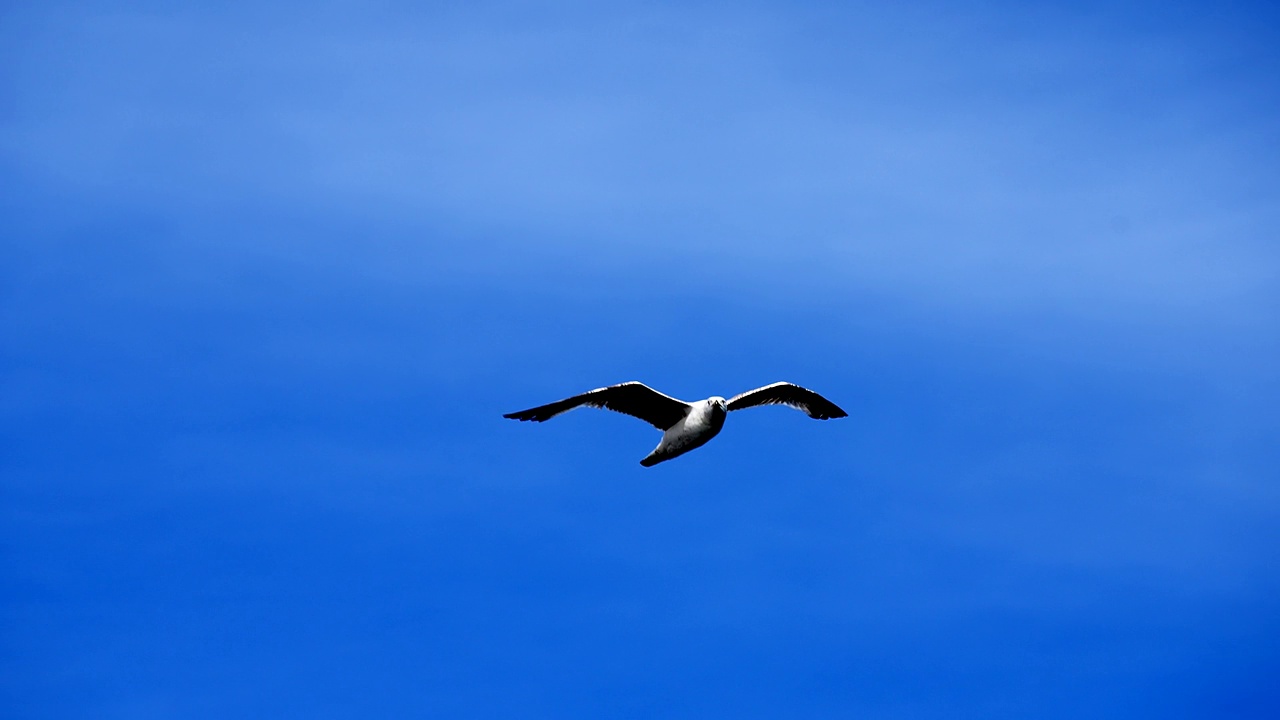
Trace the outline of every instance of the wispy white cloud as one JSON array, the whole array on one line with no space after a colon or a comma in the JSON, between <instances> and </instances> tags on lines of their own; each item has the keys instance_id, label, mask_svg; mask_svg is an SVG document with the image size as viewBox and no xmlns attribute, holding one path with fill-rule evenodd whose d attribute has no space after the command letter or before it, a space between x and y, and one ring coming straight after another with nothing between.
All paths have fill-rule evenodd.
<instances>
[{"instance_id":1,"label":"wispy white cloud","mask_svg":"<svg viewBox=\"0 0 1280 720\"><path fill-rule=\"evenodd\" d=\"M310 213L337 210L372 218L384 234L402 223L441 222L483 233L521 234L547 252L626 264L678 256L694 274L720 267L757 282L870 292L932 313L1008 317L1024 312L1140 323L1174 317L1260 328L1265 305L1277 298L1277 173L1268 161L1280 140L1268 120L1278 104L1265 72L1275 53L1233 40L1247 20L1228 18L1203 30L1183 22L1141 24L1118 13L973 15L885 9L787 11L763 6L734 13L664 6L585 12L570 6L548 16L480 10L395 18L334 6L305 20L287 12L27 12L11 23L11 109L4 122L10 174L96 197L208 209L267 204Z\"/></svg>"}]
</instances>

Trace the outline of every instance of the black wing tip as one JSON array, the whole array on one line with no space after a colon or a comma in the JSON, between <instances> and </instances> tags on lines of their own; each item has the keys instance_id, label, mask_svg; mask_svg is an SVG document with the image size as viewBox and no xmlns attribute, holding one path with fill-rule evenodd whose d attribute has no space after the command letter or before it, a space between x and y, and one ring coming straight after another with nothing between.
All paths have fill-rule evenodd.
<instances>
[{"instance_id":1,"label":"black wing tip","mask_svg":"<svg viewBox=\"0 0 1280 720\"><path fill-rule=\"evenodd\" d=\"M831 403L827 408L815 409L808 413L811 418L821 420L836 419L848 417L848 413Z\"/></svg>"},{"instance_id":2,"label":"black wing tip","mask_svg":"<svg viewBox=\"0 0 1280 720\"><path fill-rule=\"evenodd\" d=\"M504 418L517 420L520 421L541 421L545 419L540 417L536 414L529 411L522 411L505 414L503 416Z\"/></svg>"}]
</instances>

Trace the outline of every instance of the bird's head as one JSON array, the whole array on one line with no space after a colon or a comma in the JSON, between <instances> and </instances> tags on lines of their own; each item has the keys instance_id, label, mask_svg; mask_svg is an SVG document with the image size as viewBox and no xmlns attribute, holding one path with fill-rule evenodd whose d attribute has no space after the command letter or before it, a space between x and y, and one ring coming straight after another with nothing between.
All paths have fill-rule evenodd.
<instances>
[{"instance_id":1,"label":"bird's head","mask_svg":"<svg viewBox=\"0 0 1280 720\"><path fill-rule=\"evenodd\" d=\"M708 399L710 405L713 410L719 413L727 413L727 402L725 398L718 396L713 396Z\"/></svg>"}]
</instances>

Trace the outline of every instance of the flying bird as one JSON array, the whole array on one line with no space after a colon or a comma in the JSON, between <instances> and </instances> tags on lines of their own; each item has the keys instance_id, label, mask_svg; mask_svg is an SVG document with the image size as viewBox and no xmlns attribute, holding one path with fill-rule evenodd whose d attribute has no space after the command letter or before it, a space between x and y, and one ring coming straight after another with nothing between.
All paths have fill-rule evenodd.
<instances>
[{"instance_id":1,"label":"flying bird","mask_svg":"<svg viewBox=\"0 0 1280 720\"><path fill-rule=\"evenodd\" d=\"M508 419L542 422L580 406L607 409L636 417L649 423L664 433L659 445L639 463L648 468L702 446L719 433L723 426L728 412L763 405L784 405L801 410L812 418L822 420L845 417L848 413L814 391L786 382L778 382L742 393L728 400L717 396L690 403L670 397L639 382L633 381L592 390L560 401L504 415Z\"/></svg>"}]
</instances>

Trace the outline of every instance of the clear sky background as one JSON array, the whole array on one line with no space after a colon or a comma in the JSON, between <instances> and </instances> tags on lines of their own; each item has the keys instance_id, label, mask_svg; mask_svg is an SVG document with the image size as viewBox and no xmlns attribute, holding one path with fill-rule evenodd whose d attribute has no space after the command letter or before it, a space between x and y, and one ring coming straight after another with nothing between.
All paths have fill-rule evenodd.
<instances>
[{"instance_id":1,"label":"clear sky background","mask_svg":"<svg viewBox=\"0 0 1280 720\"><path fill-rule=\"evenodd\" d=\"M5 718L427 717L432 718L1150 718L1280 716L1280 14L1267 2L878 3L76 3L6 3L0 14L0 700ZM538 426L501 419L501 414L628 379L692 400L786 379L821 391L852 416L819 424L785 407L736 412L712 444L650 470L637 465L659 434L634 418L583 409Z\"/></svg>"}]
</instances>

